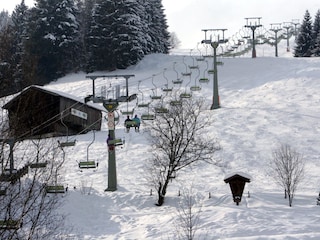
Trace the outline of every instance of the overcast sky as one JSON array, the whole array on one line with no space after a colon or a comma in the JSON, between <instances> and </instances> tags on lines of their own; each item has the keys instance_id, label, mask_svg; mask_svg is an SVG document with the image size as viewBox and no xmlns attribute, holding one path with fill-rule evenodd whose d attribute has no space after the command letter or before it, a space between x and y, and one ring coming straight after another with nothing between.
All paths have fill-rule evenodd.
<instances>
[{"instance_id":1,"label":"overcast sky","mask_svg":"<svg viewBox=\"0 0 320 240\"><path fill-rule=\"evenodd\" d=\"M289 22L296 18L302 21L305 11L308 9L313 19L318 9L320 9L320 0L230 0L162 0L167 18L170 32L175 32L181 43L181 48L187 48L191 49L196 47L197 43L204 39L204 32L200 31L203 29L224 28L228 29L224 34L229 38L242 28L246 23L245 18L252 17L261 17L261 23L265 29L269 29L271 23L278 23ZM0 9L6 9L11 12L16 4L20 3L20 0L1 0ZM33 0L25 0L25 3L31 7L33 4Z\"/></svg>"}]
</instances>

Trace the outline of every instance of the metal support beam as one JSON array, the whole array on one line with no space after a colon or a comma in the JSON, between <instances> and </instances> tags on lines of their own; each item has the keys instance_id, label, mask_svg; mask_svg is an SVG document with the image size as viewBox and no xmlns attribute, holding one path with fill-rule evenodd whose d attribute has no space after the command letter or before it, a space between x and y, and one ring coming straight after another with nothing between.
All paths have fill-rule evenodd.
<instances>
[{"instance_id":1,"label":"metal support beam","mask_svg":"<svg viewBox=\"0 0 320 240\"><path fill-rule=\"evenodd\" d=\"M256 54L255 41L255 31L257 28L263 26L260 23L260 21L261 17L253 17L249 18L244 18L246 19L246 23L245 27L248 28L250 28L252 32L252 58L256 58Z\"/></svg>"},{"instance_id":2,"label":"metal support beam","mask_svg":"<svg viewBox=\"0 0 320 240\"><path fill-rule=\"evenodd\" d=\"M203 29L202 31L206 32L205 33L205 39L201 41L203 42L201 43L210 44L213 49L214 56L213 61L213 87L213 93L212 104L210 109L212 110L215 109L220 108L220 103L218 87L218 73L217 64L218 66L217 57L217 48L219 45L220 44L226 43L228 40L224 38L224 33L227 29L221 28L223 29ZM207 31L222 32L222 38L220 38L219 33L216 38L213 41L211 37L209 41L206 36L207 32Z\"/></svg>"},{"instance_id":3,"label":"metal support beam","mask_svg":"<svg viewBox=\"0 0 320 240\"><path fill-rule=\"evenodd\" d=\"M278 57L278 37L277 35L280 30L282 30L281 27L281 23L274 23L270 24L271 26L270 32L271 31L273 31L275 34L275 57Z\"/></svg>"}]
</instances>

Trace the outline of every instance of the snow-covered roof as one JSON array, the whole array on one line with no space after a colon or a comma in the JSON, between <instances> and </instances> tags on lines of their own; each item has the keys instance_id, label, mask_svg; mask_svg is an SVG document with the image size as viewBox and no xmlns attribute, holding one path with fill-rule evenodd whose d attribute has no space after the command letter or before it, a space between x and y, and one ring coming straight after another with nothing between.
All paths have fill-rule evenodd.
<instances>
[{"instance_id":1,"label":"snow-covered roof","mask_svg":"<svg viewBox=\"0 0 320 240\"><path fill-rule=\"evenodd\" d=\"M227 174L224 179L224 181L228 181L228 180L233 178L234 177L239 176L244 178L248 180L249 181L253 180L252 179L252 177L248 174L241 172L232 172L234 173Z\"/></svg>"},{"instance_id":2,"label":"snow-covered roof","mask_svg":"<svg viewBox=\"0 0 320 240\"><path fill-rule=\"evenodd\" d=\"M24 93L31 89L38 89L44 92L46 92L53 95L59 96L79 102L85 104L90 107L100 111L105 111L106 113L106 109L102 106L98 104L92 103L85 103L83 99L67 93L61 91L49 89L49 88L42 86L35 85L31 85L22 90L21 92L4 105L4 108L6 108L6 106L15 100L19 95Z\"/></svg>"}]
</instances>

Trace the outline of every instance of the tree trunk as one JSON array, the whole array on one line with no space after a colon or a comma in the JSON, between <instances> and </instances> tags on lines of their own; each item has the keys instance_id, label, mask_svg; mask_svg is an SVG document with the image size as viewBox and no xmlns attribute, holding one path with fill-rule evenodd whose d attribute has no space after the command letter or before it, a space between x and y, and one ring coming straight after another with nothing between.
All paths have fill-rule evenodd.
<instances>
[{"instance_id":1,"label":"tree trunk","mask_svg":"<svg viewBox=\"0 0 320 240\"><path fill-rule=\"evenodd\" d=\"M157 190L158 194L158 203L155 205L159 206L162 206L164 202L164 199L166 194L166 190L168 186L169 181L169 177L167 177L164 184L163 183L163 186L161 182L159 182L158 192Z\"/></svg>"}]
</instances>

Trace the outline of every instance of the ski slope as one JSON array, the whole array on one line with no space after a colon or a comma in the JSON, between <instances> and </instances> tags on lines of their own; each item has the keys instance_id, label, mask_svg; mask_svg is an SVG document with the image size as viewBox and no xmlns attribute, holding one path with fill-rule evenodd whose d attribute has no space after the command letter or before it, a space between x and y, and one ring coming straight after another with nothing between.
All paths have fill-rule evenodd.
<instances>
[{"instance_id":1,"label":"ski slope","mask_svg":"<svg viewBox=\"0 0 320 240\"><path fill-rule=\"evenodd\" d=\"M146 163L155 149L151 146L147 125L142 123L140 134L133 131L126 133L123 124L126 116L121 116L121 111L134 108L139 117L146 109L136 107L136 102L124 103L119 106L120 123L116 126L116 136L125 139L125 146L116 148L118 190L114 192L106 192L108 175L108 153L105 141L108 133L107 122L103 121L101 131L95 133L95 140L87 152L87 148L93 138L93 132L71 137L77 140L76 146L65 149L66 160L62 175L62 182L69 187L69 191L61 197L64 206L57 210L66 214L66 226L68 234L65 239L105 240L110 239L177 239L177 227L178 211L182 198L178 193L191 189L196 202L194 211L200 211L196 234L196 239L244 239L248 240L275 239L320 239L319 218L320 207L315 204L320 188L319 174L320 168L320 94L320 58L292 58L291 53L279 52L279 58L273 57L273 49L258 49L256 60L249 57L231 58L218 58L225 64L218 67L219 93L222 108L204 111L214 119L207 131L220 142L222 149L215 155L221 162L219 167L201 164L185 169L170 184L164 205L160 207L155 206L156 196L150 194L151 187L146 178ZM172 98L174 93L164 93L161 89L167 85L173 87L174 92L189 91L190 86L196 84L197 71L193 71L191 78L181 76L186 66L195 63L193 58L187 51L168 55L156 54L145 57L140 63L125 70L118 70L111 73L100 72L94 74L132 74L136 76L129 79L129 94L137 93L139 101L148 101L155 91L162 94L164 99L168 100ZM286 143L302 154L306 160L306 177L298 189L291 208L283 197L282 188L277 185L267 171L267 166L272 156L272 151L282 143ZM44 87L49 89L62 91L83 98L92 92L92 83L85 73L70 74ZM246 184L243 197L239 207L234 204L229 186L222 181L227 174L240 171L252 176L252 181ZM212 75L209 83L201 84L201 91L192 93L194 98L204 97L208 110L211 105L213 92ZM98 94L102 86L112 87L118 84L124 84L124 78L96 79L96 87ZM99 162L99 168L79 171L78 162L84 161L88 158ZM178 86L172 84L172 80L177 79L177 72L184 82ZM200 67L200 77L206 68L205 62L196 62ZM212 59L207 63L212 67Z\"/></svg>"}]
</instances>

